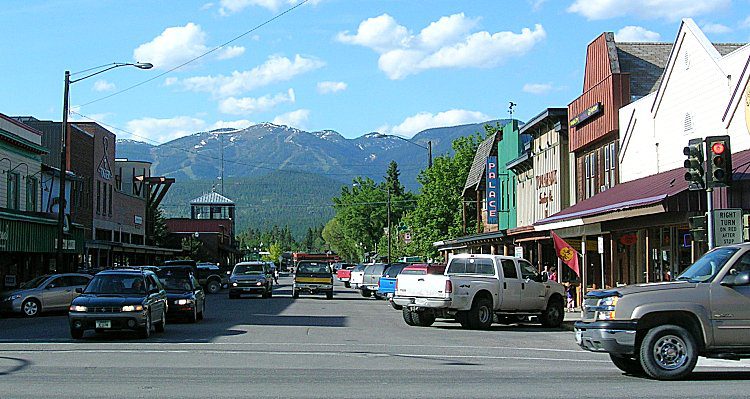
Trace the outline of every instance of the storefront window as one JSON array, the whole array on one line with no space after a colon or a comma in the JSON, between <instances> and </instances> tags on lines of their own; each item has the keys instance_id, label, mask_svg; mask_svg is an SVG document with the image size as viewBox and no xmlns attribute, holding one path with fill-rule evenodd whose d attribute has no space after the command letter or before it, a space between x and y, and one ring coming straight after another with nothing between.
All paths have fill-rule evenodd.
<instances>
[{"instance_id":1,"label":"storefront window","mask_svg":"<svg viewBox=\"0 0 750 399\"><path fill-rule=\"evenodd\" d=\"M37 210L38 184L38 180L35 178L27 178L26 191L26 210L34 212Z\"/></svg>"},{"instance_id":2,"label":"storefront window","mask_svg":"<svg viewBox=\"0 0 750 399\"><path fill-rule=\"evenodd\" d=\"M19 179L20 177L18 173L8 173L7 184L7 207L11 209L18 210L19 208Z\"/></svg>"}]
</instances>

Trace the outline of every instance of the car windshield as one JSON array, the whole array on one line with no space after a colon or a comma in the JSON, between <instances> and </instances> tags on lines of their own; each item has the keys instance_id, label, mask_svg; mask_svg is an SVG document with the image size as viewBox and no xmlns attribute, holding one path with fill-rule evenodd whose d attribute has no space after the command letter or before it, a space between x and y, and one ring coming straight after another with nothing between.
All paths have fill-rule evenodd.
<instances>
[{"instance_id":1,"label":"car windshield","mask_svg":"<svg viewBox=\"0 0 750 399\"><path fill-rule=\"evenodd\" d=\"M264 270L262 264L251 264L247 265L236 265L234 269L233 274L238 275L262 274Z\"/></svg>"},{"instance_id":2,"label":"car windshield","mask_svg":"<svg viewBox=\"0 0 750 399\"><path fill-rule=\"evenodd\" d=\"M298 266L298 273L328 273L328 268L327 264L323 263L300 263Z\"/></svg>"},{"instance_id":3,"label":"car windshield","mask_svg":"<svg viewBox=\"0 0 750 399\"><path fill-rule=\"evenodd\" d=\"M39 287L41 283L43 283L46 279L50 277L50 275L44 275L35 278L24 283L19 287L22 289L30 289Z\"/></svg>"},{"instance_id":4,"label":"car windshield","mask_svg":"<svg viewBox=\"0 0 750 399\"><path fill-rule=\"evenodd\" d=\"M677 280L686 281L695 283L706 282L710 282L727 262L739 249L730 247L716 249L707 253L697 261L678 277Z\"/></svg>"},{"instance_id":5,"label":"car windshield","mask_svg":"<svg viewBox=\"0 0 750 399\"><path fill-rule=\"evenodd\" d=\"M114 294L118 295L137 294L145 294L145 286L143 276L130 274L105 274L95 276L85 289L84 293L91 294Z\"/></svg>"},{"instance_id":6,"label":"car windshield","mask_svg":"<svg viewBox=\"0 0 750 399\"><path fill-rule=\"evenodd\" d=\"M193 290L190 281L189 272L186 270L172 270L169 268L168 268L157 271L157 276L164 286L165 290L170 291L188 291Z\"/></svg>"}]
</instances>

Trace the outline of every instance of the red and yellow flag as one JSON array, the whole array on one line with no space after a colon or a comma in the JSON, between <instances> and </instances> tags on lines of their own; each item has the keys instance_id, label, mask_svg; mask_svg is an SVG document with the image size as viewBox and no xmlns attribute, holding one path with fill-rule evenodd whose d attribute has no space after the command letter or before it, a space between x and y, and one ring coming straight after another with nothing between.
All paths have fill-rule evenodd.
<instances>
[{"instance_id":1,"label":"red and yellow flag","mask_svg":"<svg viewBox=\"0 0 750 399\"><path fill-rule=\"evenodd\" d=\"M554 242L555 250L558 257L580 277L579 267L578 252L565 241L553 232L551 232L552 237Z\"/></svg>"}]
</instances>

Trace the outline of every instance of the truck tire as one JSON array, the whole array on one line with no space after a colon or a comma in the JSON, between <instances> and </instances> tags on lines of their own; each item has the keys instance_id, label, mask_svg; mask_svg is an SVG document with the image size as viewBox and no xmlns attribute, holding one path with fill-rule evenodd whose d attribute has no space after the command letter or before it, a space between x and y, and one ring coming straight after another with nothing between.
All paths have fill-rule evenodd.
<instances>
[{"instance_id":1,"label":"truck tire","mask_svg":"<svg viewBox=\"0 0 750 399\"><path fill-rule=\"evenodd\" d=\"M415 324L412 318L412 311L405 307L403 307L402 310L402 314L403 318L407 325L412 326L416 325Z\"/></svg>"},{"instance_id":2,"label":"truck tire","mask_svg":"<svg viewBox=\"0 0 750 399\"><path fill-rule=\"evenodd\" d=\"M619 369L625 373L631 375L642 375L644 371L638 359L622 356L610 353L610 358L613 364Z\"/></svg>"},{"instance_id":3,"label":"truck tire","mask_svg":"<svg viewBox=\"0 0 750 399\"><path fill-rule=\"evenodd\" d=\"M220 280L214 279L210 279L206 284L206 291L210 294L215 294L219 292L221 288L221 284Z\"/></svg>"},{"instance_id":4,"label":"truck tire","mask_svg":"<svg viewBox=\"0 0 750 399\"><path fill-rule=\"evenodd\" d=\"M346 281L348 282L344 282L344 286L347 288L351 288L351 286L350 282Z\"/></svg>"},{"instance_id":5,"label":"truck tire","mask_svg":"<svg viewBox=\"0 0 750 399\"><path fill-rule=\"evenodd\" d=\"M685 377L693 371L698 359L697 345L694 336L684 328L676 325L662 325L648 330L641 343L639 350L640 363L644 371L649 377L659 380L675 380Z\"/></svg>"},{"instance_id":6,"label":"truck tire","mask_svg":"<svg viewBox=\"0 0 750 399\"><path fill-rule=\"evenodd\" d=\"M555 299L550 299L545 310L543 312L540 318L541 324L545 327L556 328L561 326L564 319L564 309L562 301Z\"/></svg>"},{"instance_id":7,"label":"truck tire","mask_svg":"<svg viewBox=\"0 0 750 399\"><path fill-rule=\"evenodd\" d=\"M455 316L455 320L460 323L461 327L465 329L470 329L471 327L468 321L468 315L466 311L458 311Z\"/></svg>"},{"instance_id":8,"label":"truck tire","mask_svg":"<svg viewBox=\"0 0 750 399\"><path fill-rule=\"evenodd\" d=\"M363 288L361 291L361 296L366 298L371 297L372 293L372 291Z\"/></svg>"},{"instance_id":9,"label":"truck tire","mask_svg":"<svg viewBox=\"0 0 750 399\"><path fill-rule=\"evenodd\" d=\"M432 312L426 311L411 311L411 318L414 324L414 325L422 327L428 327L432 325L435 321L435 316Z\"/></svg>"},{"instance_id":10,"label":"truck tire","mask_svg":"<svg viewBox=\"0 0 750 399\"><path fill-rule=\"evenodd\" d=\"M293 289L292 297L295 299L299 298L299 291L295 289Z\"/></svg>"},{"instance_id":11,"label":"truck tire","mask_svg":"<svg viewBox=\"0 0 750 399\"><path fill-rule=\"evenodd\" d=\"M326 299L333 299L333 291L327 291L326 294Z\"/></svg>"},{"instance_id":12,"label":"truck tire","mask_svg":"<svg viewBox=\"0 0 750 399\"><path fill-rule=\"evenodd\" d=\"M467 314L468 322L471 329L477 329L484 330L489 329L493 321L493 316L494 314L492 301L485 298L480 298L475 300L471 308Z\"/></svg>"}]
</instances>

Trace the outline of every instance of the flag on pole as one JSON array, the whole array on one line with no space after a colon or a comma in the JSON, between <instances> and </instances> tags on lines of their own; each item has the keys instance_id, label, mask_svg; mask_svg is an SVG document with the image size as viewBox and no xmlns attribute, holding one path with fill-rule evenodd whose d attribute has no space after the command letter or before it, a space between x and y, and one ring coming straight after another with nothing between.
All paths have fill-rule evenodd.
<instances>
[{"instance_id":1,"label":"flag on pole","mask_svg":"<svg viewBox=\"0 0 750 399\"><path fill-rule=\"evenodd\" d=\"M552 237L554 242L555 250L559 258L580 277L579 267L578 252L566 242L561 238L553 232L551 232Z\"/></svg>"}]
</instances>

